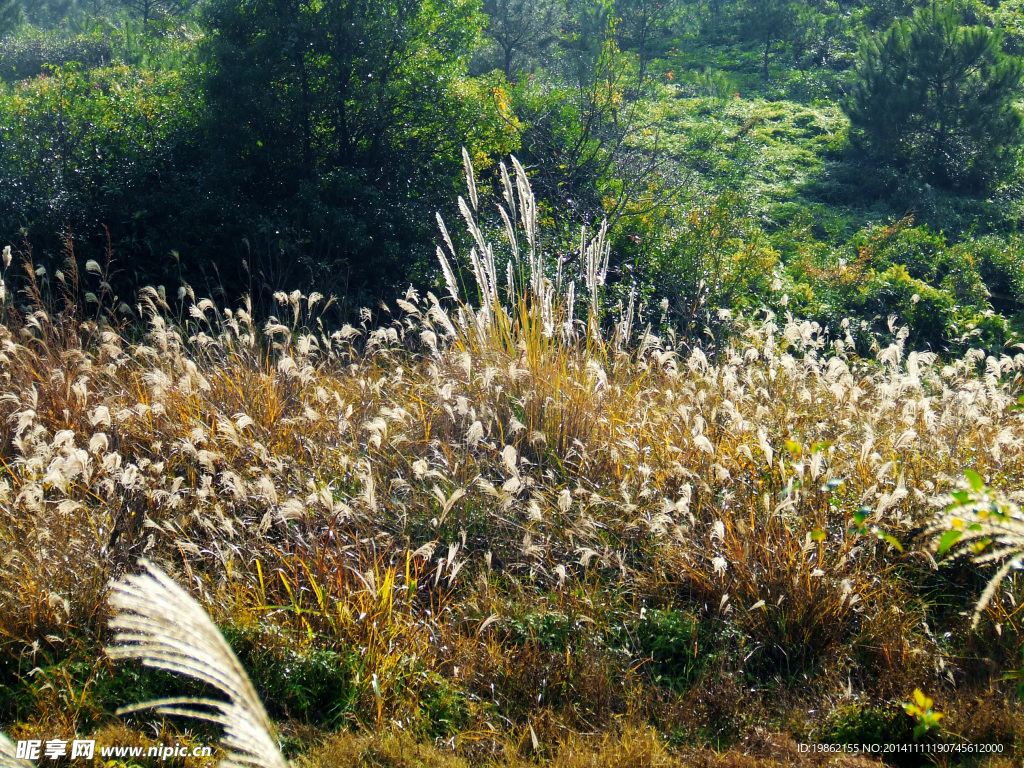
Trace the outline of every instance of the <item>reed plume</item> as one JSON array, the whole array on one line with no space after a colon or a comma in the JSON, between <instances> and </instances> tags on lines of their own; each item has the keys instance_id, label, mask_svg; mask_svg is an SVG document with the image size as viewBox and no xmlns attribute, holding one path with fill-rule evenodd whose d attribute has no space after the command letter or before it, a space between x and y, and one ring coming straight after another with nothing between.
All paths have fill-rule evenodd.
<instances>
[{"instance_id":1,"label":"reed plume","mask_svg":"<svg viewBox=\"0 0 1024 768\"><path fill-rule=\"evenodd\" d=\"M215 688L227 697L227 701L205 698L183 697L149 701L118 709L118 715L144 709L153 709L159 714L184 716L219 724L224 730L222 745L226 752L220 768L252 766L259 768L286 768L287 763L280 754L270 721L246 673L218 629L201 606L183 589L152 563L142 559L143 574L127 576L115 584L110 602L118 611L109 624L116 630L115 645L106 650L113 659L140 659L144 665L191 677Z\"/></svg>"},{"instance_id":2,"label":"reed plume","mask_svg":"<svg viewBox=\"0 0 1024 768\"><path fill-rule=\"evenodd\" d=\"M18 758L15 744L0 732L0 768L33 768L34 764L30 761Z\"/></svg>"},{"instance_id":3,"label":"reed plume","mask_svg":"<svg viewBox=\"0 0 1024 768\"><path fill-rule=\"evenodd\" d=\"M982 478L970 470L967 475L971 491L959 490L951 494L951 502L937 514L928 531L934 538L934 545L939 555L952 550L954 559L969 556L978 564L1002 563L987 584L975 606L972 618L972 628L978 625L981 615L1011 571L1024 567L1024 513L1018 505L985 487Z\"/></svg>"}]
</instances>

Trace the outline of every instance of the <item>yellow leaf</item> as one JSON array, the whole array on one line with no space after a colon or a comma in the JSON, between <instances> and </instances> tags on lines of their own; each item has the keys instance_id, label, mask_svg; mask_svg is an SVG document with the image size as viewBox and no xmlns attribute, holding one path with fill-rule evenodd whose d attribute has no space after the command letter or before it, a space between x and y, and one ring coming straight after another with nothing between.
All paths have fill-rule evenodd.
<instances>
[{"instance_id":1,"label":"yellow leaf","mask_svg":"<svg viewBox=\"0 0 1024 768\"><path fill-rule=\"evenodd\" d=\"M933 705L933 701L929 698L919 689L915 689L913 696L915 704L922 710L926 711L931 709Z\"/></svg>"}]
</instances>

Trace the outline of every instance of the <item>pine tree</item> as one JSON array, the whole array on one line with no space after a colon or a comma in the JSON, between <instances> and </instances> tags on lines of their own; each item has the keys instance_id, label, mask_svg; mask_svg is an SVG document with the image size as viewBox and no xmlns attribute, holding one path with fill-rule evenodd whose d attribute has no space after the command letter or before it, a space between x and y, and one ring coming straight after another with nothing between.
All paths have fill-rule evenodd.
<instances>
[{"instance_id":1,"label":"pine tree","mask_svg":"<svg viewBox=\"0 0 1024 768\"><path fill-rule=\"evenodd\" d=\"M883 35L866 41L860 50L856 81L844 108L850 119L854 144L877 162L908 172L939 186L978 190L991 187L1015 168L1017 148L1024 137L1022 115L1014 104L1024 77L1022 61L1003 53L998 34L982 26L964 26L951 5L936 3L918 10L911 19L898 20Z\"/></svg>"},{"instance_id":2,"label":"pine tree","mask_svg":"<svg viewBox=\"0 0 1024 768\"><path fill-rule=\"evenodd\" d=\"M138 19L142 21L144 31L149 29L150 24L162 17L171 16L181 16L187 13L198 4L198 0L120 0L120 4Z\"/></svg>"},{"instance_id":3,"label":"pine tree","mask_svg":"<svg viewBox=\"0 0 1024 768\"><path fill-rule=\"evenodd\" d=\"M540 59L557 40L561 9L559 4L550 0L483 0L481 8L488 18L485 34L495 48L494 60L497 67L503 71L507 78L511 78L520 67L528 67Z\"/></svg>"},{"instance_id":4,"label":"pine tree","mask_svg":"<svg viewBox=\"0 0 1024 768\"><path fill-rule=\"evenodd\" d=\"M18 26L21 18L21 8L18 0L0 0L0 39L12 31Z\"/></svg>"},{"instance_id":5,"label":"pine tree","mask_svg":"<svg viewBox=\"0 0 1024 768\"><path fill-rule=\"evenodd\" d=\"M761 53L762 78L768 82L770 75L769 67L772 55L801 38L803 33L802 16L806 4L795 0L744 0L739 6L739 19L741 33L745 39L758 43Z\"/></svg>"}]
</instances>

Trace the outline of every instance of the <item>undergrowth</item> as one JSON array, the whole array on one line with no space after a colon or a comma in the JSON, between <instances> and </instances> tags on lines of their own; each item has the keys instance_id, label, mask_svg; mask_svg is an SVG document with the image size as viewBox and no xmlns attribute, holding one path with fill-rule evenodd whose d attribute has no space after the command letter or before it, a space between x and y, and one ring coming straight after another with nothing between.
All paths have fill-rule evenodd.
<instances>
[{"instance_id":1,"label":"undergrowth","mask_svg":"<svg viewBox=\"0 0 1024 768\"><path fill-rule=\"evenodd\" d=\"M463 208L472 238L479 302L463 301L455 270L446 264L448 298L412 291L354 325L328 329L323 295L277 294L281 316L257 321L248 306L221 307L183 287L177 298L146 288L135 304L87 314L78 296L103 282L103 267L91 261L80 277L72 259L49 293L29 262L24 293L0 295L0 721L13 738L146 731L138 715L117 726L110 692L123 686L161 695L168 680L105 659L108 585L145 555L198 597L230 640L292 753L304 765L413 765L412 753L441 766L547 758L554 764L683 765L708 745L725 751L722 765L762 756L799 764L796 742L900 737L908 725L899 704L922 687L947 715L942 739L999 741L1005 758L1021 755L1021 715L1014 688L999 677L1021 662L1020 585L1012 574L988 595L976 630L970 615L989 578L970 561L939 569L923 534L968 469L1013 498L1020 485L1024 424L1016 405L1024 380L1024 354L969 352L957 360L905 349L904 334L869 358L858 357L844 331L765 313L727 318L733 334L714 351L653 337L628 309L613 323L601 307L603 232L584 242L575 265L548 264L539 244L528 185L503 170L508 267L476 223L476 190Z\"/></svg>"}]
</instances>

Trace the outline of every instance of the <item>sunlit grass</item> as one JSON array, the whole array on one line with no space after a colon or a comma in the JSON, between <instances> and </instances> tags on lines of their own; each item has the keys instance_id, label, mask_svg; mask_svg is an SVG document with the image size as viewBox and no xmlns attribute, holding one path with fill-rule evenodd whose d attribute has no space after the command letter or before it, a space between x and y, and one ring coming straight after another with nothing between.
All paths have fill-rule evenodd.
<instances>
[{"instance_id":1,"label":"sunlit grass","mask_svg":"<svg viewBox=\"0 0 1024 768\"><path fill-rule=\"evenodd\" d=\"M1020 657L1019 588L1011 578L989 595L978 633L970 631L970 613L987 580L970 566L939 571L921 535L967 468L1007 493L1020 484L1024 427L1016 404L1024 368L1019 350L947 360L905 348L902 333L870 359L858 358L845 332L767 313L731 319L735 334L712 354L693 341L672 348L629 315L609 319L600 307L602 247L585 241L573 276L530 253L530 189L506 175L506 248L522 254L507 271L490 267L478 254L503 250L487 241L464 205L476 249L477 301L464 300L453 279L446 299L410 290L379 316L334 330L323 321L327 298L279 293L280 316L257 321L249 306L221 307L184 289L176 300L146 288L133 309L139 325L119 325L116 313L85 317L68 276L62 304L31 282L25 296L5 295L0 328L0 644L8 662L2 683L22 693L4 705L15 734L69 735L113 717L97 689L115 673L100 663L85 679L58 671L102 645L110 583L146 557L174 575L238 641L257 688L287 736L359 725L452 743L471 762L540 754L573 766L570 744L631 766L669 758L653 727L679 744L728 746L770 727L807 741L839 706L891 708L920 686L948 711L950 733L1011 738L1020 713L996 679ZM396 748L406 735L374 744L341 735L309 753L311 762ZM687 660L685 677L666 679L651 660L662 649ZM985 690L987 719L959 699ZM568 284L580 302L569 315ZM97 264L82 282L103 277ZM696 634L663 634L692 625Z\"/></svg>"}]
</instances>

